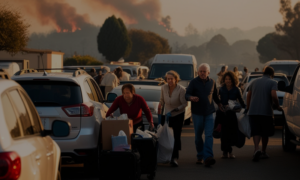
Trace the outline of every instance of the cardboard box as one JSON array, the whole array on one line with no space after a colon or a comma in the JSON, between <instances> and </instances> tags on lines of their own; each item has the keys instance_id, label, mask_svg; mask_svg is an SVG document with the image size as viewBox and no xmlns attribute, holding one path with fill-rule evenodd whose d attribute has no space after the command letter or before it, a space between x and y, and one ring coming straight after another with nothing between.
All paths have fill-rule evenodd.
<instances>
[{"instance_id":1,"label":"cardboard box","mask_svg":"<svg viewBox=\"0 0 300 180\"><path fill-rule=\"evenodd\" d=\"M102 136L103 150L107 151L112 150L112 145L111 136L118 136L120 130L123 130L125 133L127 137L127 141L130 146L131 144L131 135L133 132L133 121L131 120L103 120L102 123Z\"/></svg>"}]
</instances>

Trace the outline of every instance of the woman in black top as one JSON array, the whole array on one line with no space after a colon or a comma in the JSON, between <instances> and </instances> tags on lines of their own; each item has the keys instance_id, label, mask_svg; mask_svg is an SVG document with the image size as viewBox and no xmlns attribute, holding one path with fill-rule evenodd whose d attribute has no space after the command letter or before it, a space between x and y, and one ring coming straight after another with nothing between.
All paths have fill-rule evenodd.
<instances>
[{"instance_id":1,"label":"woman in black top","mask_svg":"<svg viewBox=\"0 0 300 180\"><path fill-rule=\"evenodd\" d=\"M224 112L223 112L219 110L217 111L216 120L216 125L218 125L217 129L221 129L221 150L223 151L223 155L222 158L230 158L234 159L235 157L232 153L232 148L231 146L235 145L235 141L237 138L238 124L236 114L236 112L232 110L228 110ZM224 74L222 81L223 86L219 89L219 94L221 101L222 104L225 109L228 109L228 102L229 100L238 101L241 105L244 109L245 108L245 104L242 98L241 92L240 88L237 87L239 82L237 76L231 71L229 71Z\"/></svg>"}]
</instances>

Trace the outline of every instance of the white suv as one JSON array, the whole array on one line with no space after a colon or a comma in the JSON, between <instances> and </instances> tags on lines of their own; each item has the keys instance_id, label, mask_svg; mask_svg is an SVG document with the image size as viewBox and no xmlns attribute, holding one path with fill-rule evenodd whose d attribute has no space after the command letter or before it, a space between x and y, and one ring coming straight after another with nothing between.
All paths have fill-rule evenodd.
<instances>
[{"instance_id":1,"label":"white suv","mask_svg":"<svg viewBox=\"0 0 300 180\"><path fill-rule=\"evenodd\" d=\"M42 180L53 180L60 179L60 159L61 155L59 146L46 134L50 133L56 136L64 136L69 134L69 124L65 122L57 121L53 123L53 131L49 131L45 132L40 120L40 118L31 100L23 88L18 84L7 76L4 71L0 69L0 179L18 180L27 180L31 179ZM63 135L56 125L65 127Z\"/></svg>"},{"instance_id":2,"label":"white suv","mask_svg":"<svg viewBox=\"0 0 300 180\"><path fill-rule=\"evenodd\" d=\"M298 65L292 78L289 86L285 86L285 83L281 82L278 83L278 89L286 92L283 101L283 112L285 120L285 123L283 128L282 139L282 145L284 150L287 151L292 151L296 149L296 145L300 145L300 140L299 142L300 136L300 71L299 69L300 65Z\"/></svg>"},{"instance_id":3,"label":"white suv","mask_svg":"<svg viewBox=\"0 0 300 180\"><path fill-rule=\"evenodd\" d=\"M56 120L61 120L69 122L71 125L71 130L69 136L62 138L52 137L60 147L63 160L63 163L84 163L84 166L87 171L92 171L98 168L98 156L101 149L101 137L100 126L102 121L105 117L108 108L103 102L103 97L99 87L92 77L83 70L77 70L73 73L62 73L58 72L52 73L30 73L12 77L16 81L24 88L29 95L37 109L45 129L50 131L52 123Z\"/></svg>"}]
</instances>

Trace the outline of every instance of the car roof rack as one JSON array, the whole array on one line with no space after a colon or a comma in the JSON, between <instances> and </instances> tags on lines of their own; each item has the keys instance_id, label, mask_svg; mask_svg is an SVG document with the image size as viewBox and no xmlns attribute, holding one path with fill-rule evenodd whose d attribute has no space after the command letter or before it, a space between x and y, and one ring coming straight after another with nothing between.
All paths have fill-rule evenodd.
<instances>
[{"instance_id":1,"label":"car roof rack","mask_svg":"<svg viewBox=\"0 0 300 180\"><path fill-rule=\"evenodd\" d=\"M1 69L0 70L0 76L2 79L6 79L10 80L11 79L9 74L5 71L7 70Z\"/></svg>"},{"instance_id":2,"label":"car roof rack","mask_svg":"<svg viewBox=\"0 0 300 180\"><path fill-rule=\"evenodd\" d=\"M73 74L74 77L76 77L80 75L86 74L88 73L84 70L80 69L78 70L76 70Z\"/></svg>"},{"instance_id":3,"label":"car roof rack","mask_svg":"<svg viewBox=\"0 0 300 180\"><path fill-rule=\"evenodd\" d=\"M14 75L20 75L28 73L39 72L35 69L29 68L31 69L23 69L15 73Z\"/></svg>"}]
</instances>

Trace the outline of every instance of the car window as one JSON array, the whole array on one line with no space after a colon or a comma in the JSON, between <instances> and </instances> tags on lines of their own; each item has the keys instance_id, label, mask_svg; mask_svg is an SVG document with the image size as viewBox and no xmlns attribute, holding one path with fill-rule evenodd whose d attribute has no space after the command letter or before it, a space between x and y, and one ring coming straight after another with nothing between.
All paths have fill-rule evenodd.
<instances>
[{"instance_id":1,"label":"car window","mask_svg":"<svg viewBox=\"0 0 300 180\"><path fill-rule=\"evenodd\" d=\"M137 89L136 87L136 94L140 95L141 96L146 100L144 101L148 101L159 102L160 100L161 90L145 89ZM121 88L120 90L118 89L119 90L114 90L113 93L115 93L119 96L122 95Z\"/></svg>"},{"instance_id":2,"label":"car window","mask_svg":"<svg viewBox=\"0 0 300 180\"><path fill-rule=\"evenodd\" d=\"M131 70L129 69L124 69L122 70L131 75Z\"/></svg>"},{"instance_id":3,"label":"car window","mask_svg":"<svg viewBox=\"0 0 300 180\"><path fill-rule=\"evenodd\" d=\"M31 99L35 106L68 106L82 103L82 94L81 89L79 85L73 82L55 81L18 81L18 82L25 90Z\"/></svg>"},{"instance_id":4,"label":"car window","mask_svg":"<svg viewBox=\"0 0 300 180\"><path fill-rule=\"evenodd\" d=\"M104 99L100 89L99 87L94 80L90 79L91 84L93 87L98 98L99 102L103 102Z\"/></svg>"},{"instance_id":5,"label":"car window","mask_svg":"<svg viewBox=\"0 0 300 180\"><path fill-rule=\"evenodd\" d=\"M40 133L41 131L41 127L39 115L38 115L36 110L31 100L28 96L27 94L22 91L20 91L22 96L25 100L30 112L33 122L33 129L34 133Z\"/></svg>"},{"instance_id":6,"label":"car window","mask_svg":"<svg viewBox=\"0 0 300 180\"><path fill-rule=\"evenodd\" d=\"M189 64L153 64L150 71L149 78L149 79L153 79L163 77L164 77L167 71L173 70L177 72L180 76L180 79L183 80L192 80L194 77L193 65Z\"/></svg>"},{"instance_id":7,"label":"car window","mask_svg":"<svg viewBox=\"0 0 300 180\"><path fill-rule=\"evenodd\" d=\"M91 79L87 79L89 87L90 87L92 94L94 98L94 101L99 102L99 97L94 87L91 82Z\"/></svg>"},{"instance_id":8,"label":"car window","mask_svg":"<svg viewBox=\"0 0 300 180\"><path fill-rule=\"evenodd\" d=\"M300 88L300 71L298 71L296 77L294 84L294 87L299 90Z\"/></svg>"},{"instance_id":9,"label":"car window","mask_svg":"<svg viewBox=\"0 0 300 180\"><path fill-rule=\"evenodd\" d=\"M20 122L25 136L34 134L34 133L31 121L29 115L29 114L22 99L18 91L17 90L13 90L9 92L9 93L12 99L13 103L16 108L17 109Z\"/></svg>"},{"instance_id":10,"label":"car window","mask_svg":"<svg viewBox=\"0 0 300 180\"><path fill-rule=\"evenodd\" d=\"M21 136L21 132L18 120L17 119L17 115L16 115L12 105L7 95L5 94L4 94L1 99L2 103L3 110L6 123L8 127L8 131L10 132L12 138L16 138Z\"/></svg>"},{"instance_id":11,"label":"car window","mask_svg":"<svg viewBox=\"0 0 300 180\"><path fill-rule=\"evenodd\" d=\"M287 75L288 76L292 76L294 72L297 67L297 64L292 64L288 65L269 65L274 69L275 73L283 73Z\"/></svg>"},{"instance_id":12,"label":"car window","mask_svg":"<svg viewBox=\"0 0 300 180\"><path fill-rule=\"evenodd\" d=\"M87 94L91 100L95 101L95 98L93 96L92 91L86 79L84 82L84 87Z\"/></svg>"}]
</instances>

